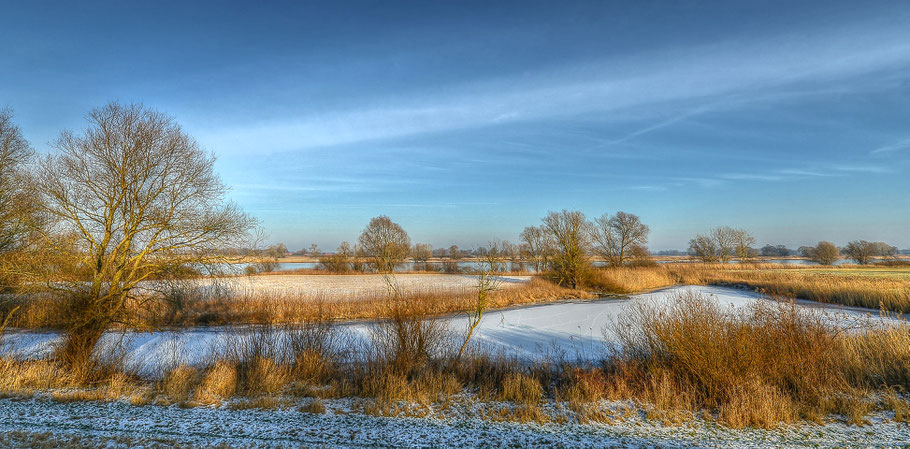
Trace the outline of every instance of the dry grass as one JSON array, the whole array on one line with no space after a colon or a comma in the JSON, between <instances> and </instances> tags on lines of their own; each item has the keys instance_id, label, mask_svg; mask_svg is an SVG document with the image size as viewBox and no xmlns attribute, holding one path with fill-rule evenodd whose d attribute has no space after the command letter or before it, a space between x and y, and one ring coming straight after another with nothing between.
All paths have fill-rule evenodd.
<instances>
[{"instance_id":1,"label":"dry grass","mask_svg":"<svg viewBox=\"0 0 910 449\"><path fill-rule=\"evenodd\" d=\"M179 403L184 402L190 399L191 394L198 384L200 377L199 371L195 368L184 365L180 365L165 374L164 378L157 384L157 391L164 403Z\"/></svg>"},{"instance_id":2,"label":"dry grass","mask_svg":"<svg viewBox=\"0 0 910 449\"><path fill-rule=\"evenodd\" d=\"M654 267L636 267L604 268L592 270L586 283L587 287L606 293L628 294L648 291L675 285L680 281L679 275L673 271L661 266Z\"/></svg>"},{"instance_id":3,"label":"dry grass","mask_svg":"<svg viewBox=\"0 0 910 449\"><path fill-rule=\"evenodd\" d=\"M846 267L788 266L777 264L703 264L685 263L643 267L608 268L593 270L587 282L587 287L606 293L626 294L642 292L680 284L699 285L724 285L741 286L759 290L773 296L803 299L854 307L862 307L893 312L910 313L910 270L897 268L885 270L880 267Z\"/></svg>"},{"instance_id":4,"label":"dry grass","mask_svg":"<svg viewBox=\"0 0 910 449\"><path fill-rule=\"evenodd\" d=\"M297 409L302 412L316 414L326 414L326 408L323 402L319 398L315 398L305 405Z\"/></svg>"},{"instance_id":5,"label":"dry grass","mask_svg":"<svg viewBox=\"0 0 910 449\"><path fill-rule=\"evenodd\" d=\"M850 270L855 274L847 275L835 268L828 270L784 270L780 269L764 270L719 270L706 276L707 283L718 284L738 284L765 291L770 295L791 297L847 306L871 308L903 313L910 313L910 279L897 277L871 276L864 276L861 269Z\"/></svg>"},{"instance_id":6,"label":"dry grass","mask_svg":"<svg viewBox=\"0 0 910 449\"><path fill-rule=\"evenodd\" d=\"M180 322L171 324L186 325L269 324L297 323L311 320L315 317L343 320L386 318L391 316L387 303L388 295L378 293L360 298L356 301L331 299L321 295L309 296L295 296L263 292L231 297L213 295L192 303L183 314L186 318ZM497 291L489 297L492 308L552 301L570 298L589 298L593 296L586 292L562 288L542 279L534 279L521 285ZM415 292L407 291L401 293L402 302L426 304L428 314L441 315L465 311L470 308L474 291L429 290Z\"/></svg>"},{"instance_id":7,"label":"dry grass","mask_svg":"<svg viewBox=\"0 0 910 449\"><path fill-rule=\"evenodd\" d=\"M537 379L522 373L511 373L502 380L500 400L509 401L522 405L529 406L535 406L539 404L543 397L544 391L540 383Z\"/></svg>"},{"instance_id":8,"label":"dry grass","mask_svg":"<svg viewBox=\"0 0 910 449\"><path fill-rule=\"evenodd\" d=\"M836 414L861 425L873 411L889 410L899 422L910 419L906 392L910 390L910 326L870 326L857 332L836 331L817 317L786 304L762 302L734 316L698 296L682 296L666 307L646 306L631 311L620 324L625 351L586 367L554 360L529 365L514 358L473 349L460 358L453 357L453 342L434 325L440 316L467 309L471 296L439 293L387 297L365 302L300 301L269 296L234 298L207 296L187 300L179 315L191 324L207 313L225 322L270 323L237 330L221 353L206 366L176 366L155 380L139 379L114 365L93 364L94 373L73 373L54 361L23 361L10 356L0 357L0 395L27 395L48 390L59 401L130 399L133 404L161 403L188 406L227 404L231 409L301 407L291 399L306 395L303 411L324 413L326 398L356 396L366 398L365 412L386 415L402 413L402 402L420 405L417 410L444 409L465 393L479 400L506 401L488 410L488 419L543 422L561 418L544 413L541 403L550 400L564 405L578 422L621 420L598 405L601 400L635 401L651 419L678 424L704 414L732 427L771 427L804 419L822 421ZM631 292L677 284L735 283L764 272L767 281L797 279L811 286L818 270L681 265L597 270L592 282L602 291ZM560 288L539 278L525 285L495 293L489 307L500 307L584 295L579 291ZM349 346L333 322L338 318L381 318L358 357L339 349ZM850 276L841 276L856 292L863 283Z\"/></svg>"},{"instance_id":9,"label":"dry grass","mask_svg":"<svg viewBox=\"0 0 910 449\"><path fill-rule=\"evenodd\" d=\"M51 361L43 360L25 361L3 356L0 360L0 390L6 394L29 394L35 391L70 387L76 384L76 380L61 364Z\"/></svg>"},{"instance_id":10,"label":"dry grass","mask_svg":"<svg viewBox=\"0 0 910 449\"><path fill-rule=\"evenodd\" d=\"M473 349L457 360L444 349L403 365L377 347L384 345L378 339L356 357L333 348L340 347L336 328L312 322L279 346L274 338L286 328L260 327L237 334L220 357L201 367L176 366L153 382L120 373L90 384L79 383L54 362L0 359L0 393L24 395L47 390L59 401L109 400L128 397L133 404L164 403L189 407L224 404L233 409L295 408L310 413L325 413L325 398L358 396L364 398L363 412L388 416L420 416L452 407L466 394L483 401L500 401L484 409L483 416L492 420L544 422L570 419L610 423L633 411L607 411L599 405L601 400L635 401L650 419L678 425L697 415L709 416L730 427L770 427L803 419L822 421L835 414L862 425L872 411L889 410L899 422L910 420L910 408L905 393L910 387L910 326L870 327L859 333L841 333L788 305L765 303L738 315L730 315L698 296L682 296L668 307L641 307L625 317L621 331L627 350L594 365L580 366L555 359L529 365L509 356L492 354ZM565 405L565 412L547 412L541 406L546 400ZM409 309L416 319L433 319Z\"/></svg>"},{"instance_id":11,"label":"dry grass","mask_svg":"<svg viewBox=\"0 0 910 449\"><path fill-rule=\"evenodd\" d=\"M680 410L690 412L703 409L718 410L718 419L732 427L756 426L767 427L800 419L817 419L836 413L849 417L851 422L861 422L876 406L871 391L897 388L904 392L910 385L907 370L910 353L910 324L886 328L870 327L855 334L844 334L828 326L821 317L787 304L757 303L741 315L733 315L699 295L682 295L668 306L641 305L622 319L620 333L625 352L613 362L614 368L608 379L608 388L614 396L636 398L662 411Z\"/></svg>"},{"instance_id":12,"label":"dry grass","mask_svg":"<svg viewBox=\"0 0 910 449\"><path fill-rule=\"evenodd\" d=\"M200 382L195 388L193 396L193 401L202 405L210 405L219 404L233 396L237 390L237 370L235 366L223 360L219 360L207 369Z\"/></svg>"},{"instance_id":13,"label":"dry grass","mask_svg":"<svg viewBox=\"0 0 910 449\"><path fill-rule=\"evenodd\" d=\"M340 298L316 292L312 293L272 292L268 291L238 292L215 288L204 288L188 283L178 289L168 290L165 300L144 303L136 302L128 304L125 315L133 317L126 325L142 328L171 327L210 325L289 324L319 319L346 320L385 318L389 316L385 292L363 293L355 300ZM0 313L18 308L11 318L10 327L23 328L64 328L67 312L65 302L50 296L33 295L28 297L5 301ZM562 288L543 279L534 278L525 283L496 291L489 298L489 307L494 308L553 301L571 298L593 298L591 294L585 291ZM472 289L427 288L401 292L405 301L431 303L430 314L441 315L469 310L475 293Z\"/></svg>"}]
</instances>

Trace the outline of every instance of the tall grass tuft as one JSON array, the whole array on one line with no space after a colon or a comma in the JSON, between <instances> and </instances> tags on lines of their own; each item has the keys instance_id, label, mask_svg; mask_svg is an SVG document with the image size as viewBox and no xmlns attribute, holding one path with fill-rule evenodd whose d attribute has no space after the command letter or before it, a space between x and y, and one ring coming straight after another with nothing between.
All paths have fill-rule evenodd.
<instances>
[{"instance_id":1,"label":"tall grass tuft","mask_svg":"<svg viewBox=\"0 0 910 449\"><path fill-rule=\"evenodd\" d=\"M741 312L735 312L697 293L681 294L668 304L639 303L620 319L617 333L622 341L623 351L614 361L613 383L620 395L640 398L661 408L706 409L719 410L718 417L725 424L735 427L754 426L769 427L778 423L839 413L849 416L863 416L870 411L866 393L871 389L892 388L907 389L906 365L910 327L903 325L887 329L868 327L853 335L846 335L831 326L822 316L786 303L758 302Z\"/></svg>"}]
</instances>

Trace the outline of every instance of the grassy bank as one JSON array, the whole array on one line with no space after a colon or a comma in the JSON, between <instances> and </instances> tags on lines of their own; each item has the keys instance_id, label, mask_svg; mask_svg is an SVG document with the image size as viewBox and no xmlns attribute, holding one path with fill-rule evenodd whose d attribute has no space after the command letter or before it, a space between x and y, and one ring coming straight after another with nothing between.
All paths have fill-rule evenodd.
<instances>
[{"instance_id":1,"label":"grassy bank","mask_svg":"<svg viewBox=\"0 0 910 449\"><path fill-rule=\"evenodd\" d=\"M745 287L761 291L773 296L803 299L853 307L862 307L900 313L910 312L910 269L899 267L794 267L771 264L722 265L716 264L666 264L658 266L595 270L591 276L590 287L609 293L633 293L680 284L699 285L727 285Z\"/></svg>"},{"instance_id":2,"label":"grassy bank","mask_svg":"<svg viewBox=\"0 0 910 449\"><path fill-rule=\"evenodd\" d=\"M497 308L575 298L594 298L592 292L611 294L633 294L676 285L718 285L744 287L778 297L797 298L833 304L902 313L910 312L910 267L796 267L777 264L699 264L685 263L638 267L591 269L584 286L577 289L562 288L541 277L535 277L525 284L500 289L490 296L488 307ZM329 316L336 320L371 319L382 317L386 293L370 293L342 299L319 292L307 293L295 292L285 293L207 288L188 282L165 290L163 299L150 302L137 301L128 305L123 325L137 327L296 323L311 319L315 314ZM15 308L9 326L21 328L62 328L67 317L67 303L54 296L32 295L26 298L9 297L0 300L0 315L5 316ZM475 293L468 289L453 290L428 286L417 291L401 292L410 300L430 303L434 314L462 313L472 307Z\"/></svg>"},{"instance_id":3,"label":"grassy bank","mask_svg":"<svg viewBox=\"0 0 910 449\"><path fill-rule=\"evenodd\" d=\"M129 303L123 313L123 326L141 328L249 324L289 324L306 322L317 317L340 321L349 320L382 318L387 316L388 293L370 292L345 298L320 292L305 293L301 292L281 293L266 291L233 290L229 288L214 288L189 282L175 285L164 290L162 299L151 301L138 300ZM19 328L63 328L68 318L66 300L50 295L31 295L26 297L9 297L0 303L0 317L10 316L9 326ZM563 288L541 278L534 278L522 284L500 288L490 294L487 300L489 308L497 308L553 301L570 298L594 298L592 294L582 290ZM402 300L426 305L428 313L438 315L462 312L472 309L477 293L471 288L454 290L429 286L414 291L406 290L401 292Z\"/></svg>"}]
</instances>

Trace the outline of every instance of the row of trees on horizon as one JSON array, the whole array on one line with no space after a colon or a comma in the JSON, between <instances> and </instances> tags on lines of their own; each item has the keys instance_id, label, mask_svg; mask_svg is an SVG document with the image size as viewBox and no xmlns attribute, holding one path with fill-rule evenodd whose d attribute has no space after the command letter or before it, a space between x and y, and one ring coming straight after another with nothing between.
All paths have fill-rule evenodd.
<instances>
[{"instance_id":1,"label":"row of trees on horizon","mask_svg":"<svg viewBox=\"0 0 910 449\"><path fill-rule=\"evenodd\" d=\"M650 264L652 256L686 256L707 263L750 262L759 258L800 256L822 265L831 265L842 259L851 259L862 266L878 259L893 259L902 253L898 248L883 242L852 241L842 248L828 241L820 241L816 246L803 246L794 251L782 245L766 245L759 249L754 247L755 238L746 230L722 226L691 238L687 251L650 252L646 245L650 230L637 215L619 211L613 217L607 214L584 224L585 250L592 258L604 261L606 266L619 266L633 264ZM514 271L520 271L527 263L537 271L544 270L558 245L554 241L555 234L545 225L526 227L519 236L519 243L495 240L485 246L464 250L453 244L447 248L436 248L426 243L410 244L410 238L401 226L386 216L373 218L355 245L344 240L333 253L324 253L314 244L293 254L317 257L323 269L339 272L352 271L390 271L409 261L425 270L440 269L449 272L457 272L457 265L452 263L467 258L495 259L510 263ZM397 239L393 249L387 249L382 263L366 262L377 257L370 236L379 232ZM244 253L280 259L292 254L282 242L260 251L248 250ZM442 259L439 265L430 265L431 258Z\"/></svg>"},{"instance_id":2,"label":"row of trees on horizon","mask_svg":"<svg viewBox=\"0 0 910 449\"><path fill-rule=\"evenodd\" d=\"M524 271L528 265L536 272L562 273L569 267L593 266L595 260L609 267L656 264L646 246L650 230L637 215L621 211L613 215L605 214L590 221L581 211L549 212L538 226L528 226L519 234L520 243L493 240L486 246L468 251L462 250L455 245L437 250L427 243L411 244L410 236L400 225L384 215L373 218L353 245L345 240L333 253L322 254L314 244L306 254L319 257L319 269L340 273L353 271L370 272L392 272L409 261L415 270L459 272L458 261L469 256L482 261L494 271ZM779 257L792 255L783 247L767 246L761 250L754 248L755 238L746 230L722 226L691 238L688 255L704 263L755 262L759 256ZM822 265L832 265L845 257L864 265L876 259L897 257L898 249L885 243L857 240L840 249L831 242L821 241L817 245L800 247L798 254ZM263 254L278 258L290 254L282 243L265 250ZM434 257L443 259L435 264L429 262Z\"/></svg>"}]
</instances>

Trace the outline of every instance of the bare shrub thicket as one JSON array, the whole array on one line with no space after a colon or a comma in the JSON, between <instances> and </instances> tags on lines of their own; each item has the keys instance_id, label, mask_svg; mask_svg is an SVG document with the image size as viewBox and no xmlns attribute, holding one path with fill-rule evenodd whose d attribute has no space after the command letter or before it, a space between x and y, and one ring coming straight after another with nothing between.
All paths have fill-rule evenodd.
<instances>
[{"instance_id":1,"label":"bare shrub thicket","mask_svg":"<svg viewBox=\"0 0 910 449\"><path fill-rule=\"evenodd\" d=\"M320 257L318 268L329 272L343 274L353 271L355 267L353 266L354 256L354 251L350 244L345 241L339 245L334 254Z\"/></svg>"},{"instance_id":2,"label":"bare shrub thicket","mask_svg":"<svg viewBox=\"0 0 910 449\"><path fill-rule=\"evenodd\" d=\"M444 322L435 314L433 304L424 297L410 297L402 293L394 278L390 275L386 277L388 295L384 304L385 317L373 325L371 329L372 342L375 347L375 352L380 360L402 374L407 374L426 365L432 357L438 355L444 348L447 332Z\"/></svg>"},{"instance_id":3,"label":"bare shrub thicket","mask_svg":"<svg viewBox=\"0 0 910 449\"><path fill-rule=\"evenodd\" d=\"M477 276L476 292L467 305L467 327L465 333L463 342L458 351L456 359L461 359L476 329L483 319L484 314L489 306L490 299L490 295L500 287L501 280L495 275L499 261L497 254L499 253L498 243L494 241L488 244L486 256L481 263Z\"/></svg>"},{"instance_id":4,"label":"bare shrub thicket","mask_svg":"<svg viewBox=\"0 0 910 449\"><path fill-rule=\"evenodd\" d=\"M411 253L414 266L414 270L431 271L430 267L429 260L432 257L433 249L430 244L422 243L418 243L414 245Z\"/></svg>"},{"instance_id":5,"label":"bare shrub thicket","mask_svg":"<svg viewBox=\"0 0 910 449\"><path fill-rule=\"evenodd\" d=\"M741 262L746 262L756 256L757 252L751 247L755 242L754 237L745 230L732 228L727 226L721 226L711 230L706 234L696 235L689 243L689 254L706 263L719 262L726 263L735 257Z\"/></svg>"}]
</instances>

